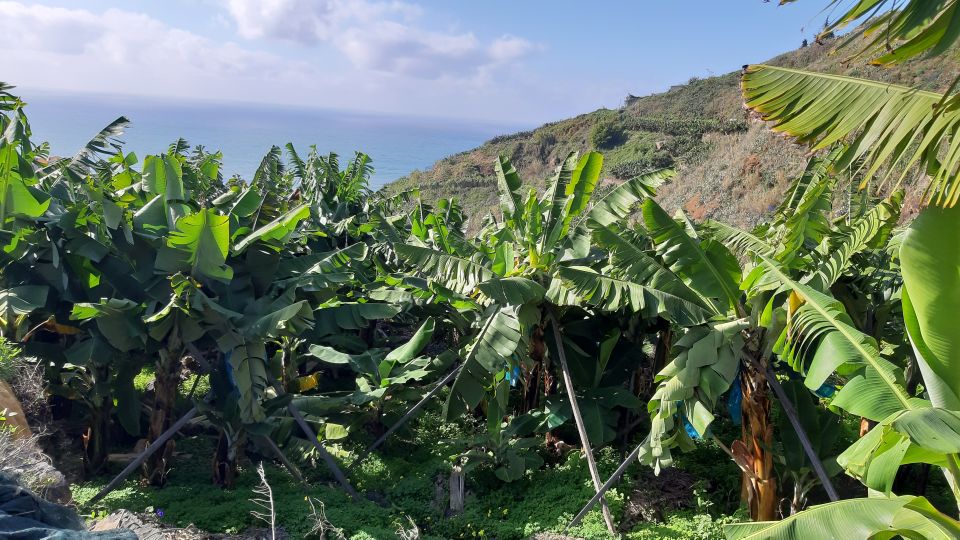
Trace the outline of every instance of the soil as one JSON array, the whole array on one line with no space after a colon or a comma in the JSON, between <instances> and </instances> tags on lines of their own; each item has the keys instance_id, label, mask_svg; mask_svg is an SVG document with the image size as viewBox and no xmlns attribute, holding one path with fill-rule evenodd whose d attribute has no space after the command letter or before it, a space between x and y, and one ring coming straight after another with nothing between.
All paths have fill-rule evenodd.
<instances>
[{"instance_id":1,"label":"soil","mask_svg":"<svg viewBox=\"0 0 960 540\"><path fill-rule=\"evenodd\" d=\"M663 469L659 475L655 475L652 470L644 470L634 481L636 488L629 496L619 528L622 532L632 530L637 523L647 521L663 521L665 511L693 507L693 488L696 478L691 474L675 468Z\"/></svg>"}]
</instances>

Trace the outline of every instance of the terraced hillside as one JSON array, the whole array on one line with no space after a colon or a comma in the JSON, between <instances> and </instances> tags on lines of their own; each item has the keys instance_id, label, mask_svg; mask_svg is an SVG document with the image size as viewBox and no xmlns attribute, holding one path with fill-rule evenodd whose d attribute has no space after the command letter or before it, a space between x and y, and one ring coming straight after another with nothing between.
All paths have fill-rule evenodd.
<instances>
[{"instance_id":1,"label":"terraced hillside","mask_svg":"<svg viewBox=\"0 0 960 540\"><path fill-rule=\"evenodd\" d=\"M497 204L493 163L499 153L510 157L524 179L538 188L570 150L601 150L605 155L604 183L612 184L647 170L674 164L680 173L673 183L661 189L660 202L669 210L683 208L693 219L718 218L744 227L756 223L778 201L790 178L800 172L805 161L804 150L770 132L763 123L749 117L741 105L737 72L676 85L666 92L642 97L629 97L619 110L604 109L544 125L531 131L496 137L477 148L439 160L429 170L417 171L386 186L392 192L419 186L425 200L456 197L472 215L482 215ZM871 67L858 59L846 62L846 53L830 54L837 40L827 40L779 56L766 63L794 68L861 77L934 90L945 90L960 71L956 52L933 59L916 60L894 68Z\"/></svg>"}]
</instances>

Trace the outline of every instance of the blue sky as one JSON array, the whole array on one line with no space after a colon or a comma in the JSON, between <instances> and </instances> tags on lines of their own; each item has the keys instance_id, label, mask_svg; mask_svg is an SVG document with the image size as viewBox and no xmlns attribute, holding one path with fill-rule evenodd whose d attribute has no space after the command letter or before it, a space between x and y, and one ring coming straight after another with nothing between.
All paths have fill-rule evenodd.
<instances>
[{"instance_id":1,"label":"blue sky","mask_svg":"<svg viewBox=\"0 0 960 540\"><path fill-rule=\"evenodd\" d=\"M782 7L759 0L633 0L578 2L566 0L187 0L46 0L39 2L0 2L0 45L5 57L0 79L28 90L111 93L205 100L246 101L519 123L540 123L619 104L628 92L638 95L659 91L690 78L725 73L796 47L822 25L824 0L807 0Z\"/></svg>"}]
</instances>

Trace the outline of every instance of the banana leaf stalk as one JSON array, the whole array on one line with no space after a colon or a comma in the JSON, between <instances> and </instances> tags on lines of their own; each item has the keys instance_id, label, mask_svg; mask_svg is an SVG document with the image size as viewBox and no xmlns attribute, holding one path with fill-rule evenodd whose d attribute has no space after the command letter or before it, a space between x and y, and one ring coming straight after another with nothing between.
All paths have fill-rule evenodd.
<instances>
[{"instance_id":1,"label":"banana leaf stalk","mask_svg":"<svg viewBox=\"0 0 960 540\"><path fill-rule=\"evenodd\" d=\"M588 466L594 486L600 498L603 516L609 531L613 537L617 535L608 504L602 495L600 477L581 413L578 406L572 380L568 366L559 329L559 323L551 311L549 316L553 327L553 334L561 367L565 388L568 394L576 425L583 449L586 455Z\"/></svg>"}]
</instances>

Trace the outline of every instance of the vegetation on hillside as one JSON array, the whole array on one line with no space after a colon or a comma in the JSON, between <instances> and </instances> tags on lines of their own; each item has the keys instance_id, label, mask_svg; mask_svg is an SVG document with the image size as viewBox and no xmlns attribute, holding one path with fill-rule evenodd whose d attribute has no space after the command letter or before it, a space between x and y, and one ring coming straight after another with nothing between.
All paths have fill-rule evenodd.
<instances>
[{"instance_id":1,"label":"vegetation on hillside","mask_svg":"<svg viewBox=\"0 0 960 540\"><path fill-rule=\"evenodd\" d=\"M477 148L440 160L429 169L415 172L387 186L390 191L420 187L425 198L456 197L478 219L496 206L494 163L498 155L507 155L525 178L544 178L571 151L603 150L606 159L602 183L613 185L647 171L675 165L678 177L658 193L658 201L670 212L681 208L698 222L708 218L719 219L738 226L753 227L774 210L792 178L804 167L805 149L771 133L762 123L752 121L743 106L737 73L693 79L661 93L637 98L630 96L619 110L604 109L545 125L533 130L495 138ZM960 70L953 54L932 58L914 58L890 67L869 66L862 62L845 62L844 54L829 54L842 40L826 35L820 40L766 62L770 65L845 75L931 90L946 89ZM601 128L619 135L608 143L598 144L593 135ZM915 215L918 201L910 192L907 201L907 216ZM867 41L854 33L854 40L845 50L856 51Z\"/></svg>"}]
</instances>

